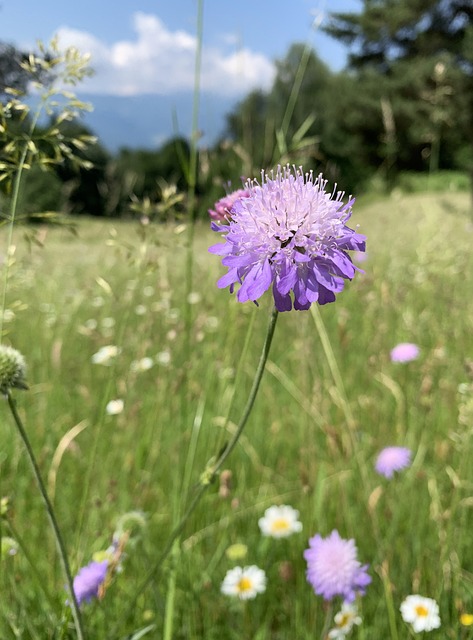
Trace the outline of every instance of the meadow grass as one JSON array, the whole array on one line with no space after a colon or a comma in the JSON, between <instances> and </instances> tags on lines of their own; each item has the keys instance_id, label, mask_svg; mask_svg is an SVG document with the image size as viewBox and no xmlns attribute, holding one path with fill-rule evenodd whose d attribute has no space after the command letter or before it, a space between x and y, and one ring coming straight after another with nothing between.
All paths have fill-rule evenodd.
<instances>
[{"instance_id":1,"label":"meadow grass","mask_svg":"<svg viewBox=\"0 0 473 640\"><path fill-rule=\"evenodd\" d=\"M205 224L196 226L193 242L193 291L186 296L187 233L181 227L86 219L79 221L76 236L61 228L37 228L43 249L24 240L21 226L15 229L3 338L27 357L29 391L14 393L63 532L73 573L110 545L118 518L128 511L143 511L147 523L135 544L128 544L121 572L116 573L103 598L81 607L87 638L104 638L161 637L166 613L173 618L173 639L306 639L320 637L327 608L306 582L303 552L310 536L338 530L343 537L356 539L360 560L369 564L373 581L359 604L363 621L352 635L364 640L407 638L409 632L398 611L402 599L415 592L438 600L443 625L431 638L468 638L469 628L460 626L459 614L473 611L472 484L473 384L472 375L473 257L467 193L439 193L387 198L356 205L352 221L369 237L363 270L333 304L312 311L281 313L262 386L245 432L225 466L232 474L228 488L214 482L193 514L171 556L142 587L209 462L228 441L243 410L257 364L271 308L270 294L259 305L241 304L214 284L224 269L206 248L218 240ZM0 639L74 638L61 568L44 510L6 403L1 404L0 496L8 497L8 508L1 521L1 535L13 537L20 546L17 555L1 557ZM267 591L251 602L236 602L219 593L222 578L234 564L255 564L267 571ZM256 522L271 504L289 504L299 510L303 531L283 541L262 538ZM413 465L388 482L373 470L377 452L389 445L409 446L413 453ZM390 362L390 348L404 340L420 345L419 360L403 365ZM121 350L108 366L92 363L92 355L108 344ZM247 556L235 562L225 552L234 543L247 545ZM110 416L105 407L113 399L124 400L123 412ZM141 371L136 363L149 356L152 367ZM6 252L6 232L2 231L2 254Z\"/></svg>"}]
</instances>

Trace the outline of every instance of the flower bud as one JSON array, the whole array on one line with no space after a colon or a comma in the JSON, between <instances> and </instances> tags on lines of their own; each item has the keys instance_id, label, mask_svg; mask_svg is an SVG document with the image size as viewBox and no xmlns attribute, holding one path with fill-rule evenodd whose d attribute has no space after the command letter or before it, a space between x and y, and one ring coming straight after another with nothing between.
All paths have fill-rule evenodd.
<instances>
[{"instance_id":1,"label":"flower bud","mask_svg":"<svg viewBox=\"0 0 473 640\"><path fill-rule=\"evenodd\" d=\"M0 345L0 393L7 394L8 390L12 388L24 389L28 389L25 379L26 373L26 365L24 357L16 350L8 346Z\"/></svg>"}]
</instances>

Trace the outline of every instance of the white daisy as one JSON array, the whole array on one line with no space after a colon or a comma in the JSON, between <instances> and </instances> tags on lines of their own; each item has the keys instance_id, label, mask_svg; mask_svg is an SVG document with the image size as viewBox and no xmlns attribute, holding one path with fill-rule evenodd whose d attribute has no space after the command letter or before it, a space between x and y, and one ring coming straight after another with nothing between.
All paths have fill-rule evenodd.
<instances>
[{"instance_id":1,"label":"white daisy","mask_svg":"<svg viewBox=\"0 0 473 640\"><path fill-rule=\"evenodd\" d=\"M361 624L361 618L358 614L357 605L346 602L343 603L340 611L335 615L334 620L336 627L329 631L328 638L331 640L343 640L351 631L354 625L358 625Z\"/></svg>"},{"instance_id":2,"label":"white daisy","mask_svg":"<svg viewBox=\"0 0 473 640\"><path fill-rule=\"evenodd\" d=\"M258 593L263 593L266 588L266 577L265 572L254 565L243 567L238 566L228 571L221 585L221 592L226 595L230 596L237 597L241 600L254 599Z\"/></svg>"},{"instance_id":3,"label":"white daisy","mask_svg":"<svg viewBox=\"0 0 473 640\"><path fill-rule=\"evenodd\" d=\"M414 632L419 633L425 631L430 631L440 627L441 623L439 615L439 607L435 600L418 595L410 595L400 604L400 609L403 620L411 624Z\"/></svg>"},{"instance_id":4,"label":"white daisy","mask_svg":"<svg viewBox=\"0 0 473 640\"><path fill-rule=\"evenodd\" d=\"M286 505L272 506L265 511L264 517L260 518L258 522L261 531L263 535L275 538L280 538L287 537L302 530L302 523L298 520L299 512L291 507Z\"/></svg>"}]
</instances>

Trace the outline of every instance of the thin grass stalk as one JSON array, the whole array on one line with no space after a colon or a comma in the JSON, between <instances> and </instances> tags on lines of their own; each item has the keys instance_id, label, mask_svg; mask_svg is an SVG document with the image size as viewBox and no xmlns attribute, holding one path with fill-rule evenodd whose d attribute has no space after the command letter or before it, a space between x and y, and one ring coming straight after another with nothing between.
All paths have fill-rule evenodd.
<instances>
[{"instance_id":1,"label":"thin grass stalk","mask_svg":"<svg viewBox=\"0 0 473 640\"><path fill-rule=\"evenodd\" d=\"M192 124L190 144L190 153L188 173L187 208L188 219L186 245L186 249L184 309L184 341L183 352L186 360L183 371L184 378L183 383L182 409L183 425L188 423L187 406L187 391L188 363L190 359L192 321L192 306L189 302L189 295L192 291L193 285L194 253L193 249L194 245L196 214L196 201L195 194L197 179L198 149L197 150L199 109L200 105L200 85L202 54L203 28L203 10L204 4L203 0L199 0L197 6L197 43L195 61Z\"/></svg>"},{"instance_id":2,"label":"thin grass stalk","mask_svg":"<svg viewBox=\"0 0 473 640\"><path fill-rule=\"evenodd\" d=\"M184 313L184 341L183 350L184 356L181 401L181 424L183 428L188 422L188 388L189 364L191 360L191 337L193 320L192 307L189 300L189 296L193 288L194 250L195 221L196 219L195 194L197 179L197 162L198 156L197 149L200 96L200 85L202 54L203 28L203 0L199 0L197 4L197 43L195 59L192 122L188 176L188 191L187 206L188 221L186 251ZM173 633L173 628L176 584L176 573L180 549L178 535L174 538L172 546L174 561L169 577L166 597L165 612L164 640L171 640ZM176 502L175 517L177 522L181 517L182 492L178 493Z\"/></svg>"},{"instance_id":3,"label":"thin grass stalk","mask_svg":"<svg viewBox=\"0 0 473 640\"><path fill-rule=\"evenodd\" d=\"M65 545L63 539L55 514L54 509L50 500L37 463L36 458L27 434L17 410L15 402L9 389L6 395L9 407L21 438L23 442L42 498L44 503L53 532L57 548L64 572L66 578L73 618L78 640L85 640L80 611L74 590L72 574L70 568Z\"/></svg>"}]
</instances>

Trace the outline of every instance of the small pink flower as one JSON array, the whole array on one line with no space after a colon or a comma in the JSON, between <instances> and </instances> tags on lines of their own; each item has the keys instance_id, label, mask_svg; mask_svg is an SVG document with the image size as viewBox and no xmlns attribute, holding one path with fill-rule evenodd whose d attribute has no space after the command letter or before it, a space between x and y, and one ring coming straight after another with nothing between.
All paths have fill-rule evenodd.
<instances>
[{"instance_id":1,"label":"small pink flower","mask_svg":"<svg viewBox=\"0 0 473 640\"><path fill-rule=\"evenodd\" d=\"M215 209L209 209L208 212L211 219L218 222L223 222L231 220L231 210L235 202L240 199L249 197L249 192L245 189L239 189L229 194L217 201L214 205Z\"/></svg>"},{"instance_id":2,"label":"small pink flower","mask_svg":"<svg viewBox=\"0 0 473 640\"><path fill-rule=\"evenodd\" d=\"M414 360L418 358L420 353L420 349L416 344L412 343L400 343L391 350L390 355L392 362L402 363L406 363Z\"/></svg>"},{"instance_id":3,"label":"small pink flower","mask_svg":"<svg viewBox=\"0 0 473 640\"><path fill-rule=\"evenodd\" d=\"M376 461L375 468L378 473L389 479L393 477L395 471L398 471L410 466L411 460L411 451L407 448L394 446L383 448L379 454Z\"/></svg>"}]
</instances>

